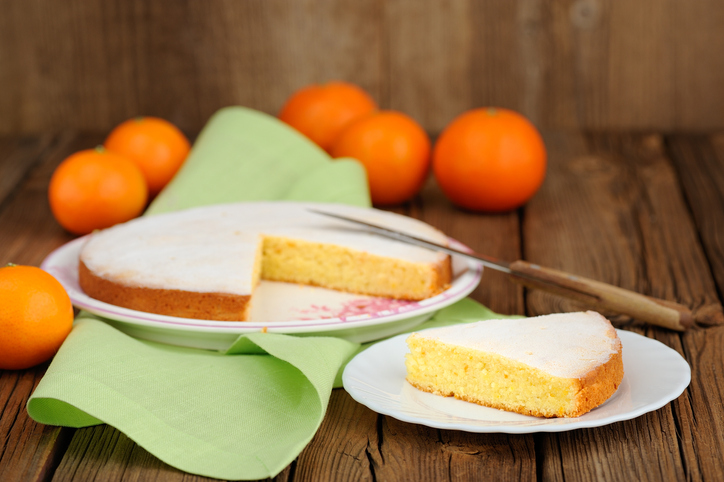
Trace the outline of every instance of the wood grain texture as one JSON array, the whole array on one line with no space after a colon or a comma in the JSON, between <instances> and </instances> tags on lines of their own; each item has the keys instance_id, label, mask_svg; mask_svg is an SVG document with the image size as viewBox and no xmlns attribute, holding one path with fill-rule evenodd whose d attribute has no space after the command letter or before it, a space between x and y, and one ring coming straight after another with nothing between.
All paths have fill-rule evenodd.
<instances>
[{"instance_id":1,"label":"wood grain texture","mask_svg":"<svg viewBox=\"0 0 724 482\"><path fill-rule=\"evenodd\" d=\"M64 456L54 473L53 481L101 480L110 482L121 481L152 482L160 480L175 482L211 482L219 480L183 472L166 464L136 444L125 435L109 425L101 425L76 430ZM272 480L279 482L286 482L291 480L292 469L288 467Z\"/></svg>"},{"instance_id":2,"label":"wood grain texture","mask_svg":"<svg viewBox=\"0 0 724 482\"><path fill-rule=\"evenodd\" d=\"M387 60L383 79L387 95L381 99L386 106L406 113L422 124L429 132L439 132L451 120L473 104L471 78L472 60L474 45L473 37L476 27L472 21L471 2L467 0L439 1L397 0L383 3L385 42L381 47Z\"/></svg>"},{"instance_id":3,"label":"wood grain texture","mask_svg":"<svg viewBox=\"0 0 724 482\"><path fill-rule=\"evenodd\" d=\"M724 355L721 349L724 344L724 321L721 314L721 304L709 319L705 329L687 333L683 337L683 350L692 368L692 384L687 398L676 401L682 453L687 460L696 455L700 461L696 464L686 464L692 479L714 480L724 474L724 462L718 454L724 453L724 440L718 434L724 433L724 410L721 403L724 398L724 385L719 374L724 363ZM716 233L724 224L724 176L724 138L720 135L675 135L666 140L667 152L675 165L684 195L697 228L698 235L709 264L708 276L713 276L717 287L719 302L724 288L724 247L721 234ZM715 293L710 293L711 298L715 298Z\"/></svg>"},{"instance_id":4,"label":"wood grain texture","mask_svg":"<svg viewBox=\"0 0 724 482\"><path fill-rule=\"evenodd\" d=\"M313 439L296 460L294 471L294 481L341 480L370 481L380 480L376 474L380 457L380 439L377 425L382 416L357 403L342 389L335 389L332 393L327 413L320 428Z\"/></svg>"},{"instance_id":5,"label":"wood grain texture","mask_svg":"<svg viewBox=\"0 0 724 482\"><path fill-rule=\"evenodd\" d=\"M0 441L0 481L39 481L50 480L66 448L73 429L45 426L34 422L28 415L25 408L28 399L47 369L47 363L28 370L0 370Z\"/></svg>"},{"instance_id":6,"label":"wood grain texture","mask_svg":"<svg viewBox=\"0 0 724 482\"><path fill-rule=\"evenodd\" d=\"M692 130L724 128L724 91L718 87L724 82L724 29L724 5L714 0L691 2L615 2L611 0L520 0L512 2L462 0L424 1L260 0L202 0L145 2L141 0L34 0L23 2L0 0L0 83L0 133L31 133L68 128L106 132L124 119L139 115L156 115L174 122L190 135L199 131L212 113L223 106L240 104L275 115L292 91L310 83L338 79L352 81L369 90L382 107L402 110L417 119L429 132L438 132L456 115L470 108L493 105L518 109L543 128Z\"/></svg>"},{"instance_id":7,"label":"wood grain texture","mask_svg":"<svg viewBox=\"0 0 724 482\"><path fill-rule=\"evenodd\" d=\"M0 179L0 207L8 199L35 165L39 163L54 140L56 136L47 135L39 137L31 136L21 138L0 138L0 171L2 175Z\"/></svg>"},{"instance_id":8,"label":"wood grain texture","mask_svg":"<svg viewBox=\"0 0 724 482\"><path fill-rule=\"evenodd\" d=\"M79 136L69 133L58 137L53 143L53 146L44 153L42 161L18 184L17 192L11 200L0 207L0 266L10 262L38 266L52 250L75 238L76 237L63 230L53 218L47 198L47 188L53 172L57 165L71 153L84 148L92 147L98 144L98 136ZM25 160L19 164L30 162Z\"/></svg>"},{"instance_id":9,"label":"wood grain texture","mask_svg":"<svg viewBox=\"0 0 724 482\"><path fill-rule=\"evenodd\" d=\"M724 290L724 240L719 233L720 227L724 225L724 164L724 134L712 135L675 135L668 138L667 146L685 194L688 205L691 211L715 281L720 297Z\"/></svg>"},{"instance_id":10,"label":"wood grain texture","mask_svg":"<svg viewBox=\"0 0 724 482\"><path fill-rule=\"evenodd\" d=\"M97 480L116 481L127 480L150 481L162 479L179 481L184 480L213 480L192 476L184 473L165 464L144 450L123 434L108 425L101 425L76 430L67 451L55 473L54 480L60 481L79 480Z\"/></svg>"},{"instance_id":11,"label":"wood grain texture","mask_svg":"<svg viewBox=\"0 0 724 482\"><path fill-rule=\"evenodd\" d=\"M463 432L439 430L419 425L410 424L396 420L390 417L384 417L382 424L381 458L375 472L377 480L404 481L410 480L423 481L456 480L529 480L535 479L535 457L532 435L474 434Z\"/></svg>"},{"instance_id":12,"label":"wood grain texture","mask_svg":"<svg viewBox=\"0 0 724 482\"><path fill-rule=\"evenodd\" d=\"M632 213L640 235L641 245L642 275L648 279L647 286L643 287L643 292L659 298L677 301L695 310L718 302L718 296L705 253L670 157L666 151L662 136L656 135L640 136L606 135L591 138L592 148L600 152L613 162L626 167L631 184L630 189L636 193Z\"/></svg>"},{"instance_id":13,"label":"wood grain texture","mask_svg":"<svg viewBox=\"0 0 724 482\"><path fill-rule=\"evenodd\" d=\"M536 239L535 243L526 243L526 259L550 266L563 263L566 270L655 296L681 302L694 308L718 302L718 298L707 261L662 138L657 136L602 135L590 136L562 135L547 138L552 160L548 179L542 191L525 210L524 239ZM625 326L655 338L676 350L690 361L694 375L690 388L671 405L630 422L622 422L610 441L604 432L596 438L612 445L596 456L594 471L581 473L583 456L576 447L593 447L579 432L562 435L555 442L541 435L544 451L542 471L553 479L564 479L573 474L584 480L606 479L677 480L684 478L699 479L723 470L715 454L720 453L722 443L710 437L724 419L720 403L708 398L699 398L702 393L719 393L719 384L709 387L700 386L711 366L722 366L721 353L701 351L704 336L719 339L721 327L695 328L681 335L666 331L638 325L634 322ZM568 301L533 292L527 298L529 310L534 313L580 309ZM696 453L705 463L693 466L684 461ZM696 368L702 357L706 367ZM700 435L694 426L706 427ZM625 430L626 437L619 437L620 430Z\"/></svg>"}]
</instances>

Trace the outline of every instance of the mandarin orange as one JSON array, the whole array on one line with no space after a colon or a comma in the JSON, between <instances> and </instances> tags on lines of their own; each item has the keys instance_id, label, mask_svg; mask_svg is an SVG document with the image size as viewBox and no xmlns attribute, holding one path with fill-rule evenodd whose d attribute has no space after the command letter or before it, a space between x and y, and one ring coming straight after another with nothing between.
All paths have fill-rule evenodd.
<instances>
[{"instance_id":1,"label":"mandarin orange","mask_svg":"<svg viewBox=\"0 0 724 482\"><path fill-rule=\"evenodd\" d=\"M111 131L104 143L104 147L109 150L125 156L135 163L141 170L148 184L149 192L152 197L159 193L173 177L183 164L190 151L190 142L182 132L173 124L163 119L155 117L139 117L123 122Z\"/></svg>"},{"instance_id":2,"label":"mandarin orange","mask_svg":"<svg viewBox=\"0 0 724 482\"><path fill-rule=\"evenodd\" d=\"M286 101L279 114L279 119L293 127L328 152L337 137L345 127L356 119L372 112L377 109L376 103L368 93L358 86L347 82L333 81L320 85L314 84L298 90Z\"/></svg>"},{"instance_id":3,"label":"mandarin orange","mask_svg":"<svg viewBox=\"0 0 724 482\"><path fill-rule=\"evenodd\" d=\"M333 157L351 157L357 159L365 166L369 182L371 198L375 205L392 205L401 203L410 199L419 191L429 171L431 143L427 134L419 124L407 115L396 111L378 111L354 122L343 131L332 146L331 153Z\"/></svg>"},{"instance_id":4,"label":"mandarin orange","mask_svg":"<svg viewBox=\"0 0 724 482\"><path fill-rule=\"evenodd\" d=\"M69 296L61 284L50 274L37 267L9 265L0 269L0 339L0 368L13 370L29 368L50 359L57 351L71 330L74 316L72 305Z\"/></svg>"},{"instance_id":5,"label":"mandarin orange","mask_svg":"<svg viewBox=\"0 0 724 482\"><path fill-rule=\"evenodd\" d=\"M75 234L84 234L135 218L144 210L148 196L148 189L141 170L132 162L122 155L108 151L102 148L80 151L70 156L59 165L53 174L49 185L48 194L51 209L57 221L67 230Z\"/></svg>"},{"instance_id":6,"label":"mandarin orange","mask_svg":"<svg viewBox=\"0 0 724 482\"><path fill-rule=\"evenodd\" d=\"M433 169L436 180L445 194L454 204L470 210L496 212L512 210L526 203L539 189L545 178L547 158L543 139L533 124L520 114L511 110L499 108L479 108L464 113L452 121L442 132L435 145L433 152Z\"/></svg>"}]
</instances>

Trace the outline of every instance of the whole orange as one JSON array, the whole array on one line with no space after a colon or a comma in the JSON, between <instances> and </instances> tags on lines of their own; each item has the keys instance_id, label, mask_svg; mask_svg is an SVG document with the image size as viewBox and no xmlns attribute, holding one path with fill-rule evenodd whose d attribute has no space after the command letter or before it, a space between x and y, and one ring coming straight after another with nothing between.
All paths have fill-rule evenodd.
<instances>
[{"instance_id":1,"label":"whole orange","mask_svg":"<svg viewBox=\"0 0 724 482\"><path fill-rule=\"evenodd\" d=\"M333 145L330 153L335 157L352 157L360 161L366 168L373 203L379 205L391 205L407 201L419 191L429 171L431 143L427 134L419 124L407 115L394 111L379 111L355 121L342 132Z\"/></svg>"},{"instance_id":2,"label":"whole orange","mask_svg":"<svg viewBox=\"0 0 724 482\"><path fill-rule=\"evenodd\" d=\"M377 109L376 103L369 94L359 87L350 83L338 81L333 81L320 85L314 84L303 88L295 92L286 102L279 114L279 118L306 136L328 152L336 138L347 125L356 119L372 112Z\"/></svg>"},{"instance_id":3,"label":"whole orange","mask_svg":"<svg viewBox=\"0 0 724 482\"><path fill-rule=\"evenodd\" d=\"M190 143L183 133L174 125L166 120L154 117L138 117L123 122L111 131L104 143L106 149L124 155L138 165L147 181L150 195L155 196L173 177L180 168L190 152Z\"/></svg>"},{"instance_id":4,"label":"whole orange","mask_svg":"<svg viewBox=\"0 0 724 482\"><path fill-rule=\"evenodd\" d=\"M514 209L526 203L537 191L543 182L546 170L546 149L541 136L533 124L523 116L511 110L499 108L479 108L464 113L452 121L442 132L435 145L433 152L433 170L437 181L444 193L454 204L471 210L497 212Z\"/></svg>"},{"instance_id":5,"label":"whole orange","mask_svg":"<svg viewBox=\"0 0 724 482\"><path fill-rule=\"evenodd\" d=\"M71 331L74 315L70 299L62 285L51 275L37 267L9 265L0 269L0 342L0 369L25 369L46 361L53 356Z\"/></svg>"},{"instance_id":6,"label":"whole orange","mask_svg":"<svg viewBox=\"0 0 724 482\"><path fill-rule=\"evenodd\" d=\"M80 151L68 157L57 167L51 179L48 194L51 209L57 221L67 230L76 234L84 234L135 218L143 211L148 197L148 191L145 179L139 168L132 162L122 155L101 148Z\"/></svg>"}]
</instances>

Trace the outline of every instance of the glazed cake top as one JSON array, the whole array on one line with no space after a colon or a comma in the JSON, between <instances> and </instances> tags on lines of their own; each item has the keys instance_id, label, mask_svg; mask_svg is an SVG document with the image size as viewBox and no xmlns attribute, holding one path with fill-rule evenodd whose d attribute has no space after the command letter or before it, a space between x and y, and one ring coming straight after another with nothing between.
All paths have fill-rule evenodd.
<instances>
[{"instance_id":1,"label":"glazed cake top","mask_svg":"<svg viewBox=\"0 0 724 482\"><path fill-rule=\"evenodd\" d=\"M377 255L419 263L436 263L445 260L445 254L391 240L349 223L309 212L309 208L345 215L409 233L428 240L447 245L447 238L443 233L420 221L400 215L377 210L336 204L281 202L261 202L257 203L239 203L209 206L165 214L142 217L92 234L82 250L80 258L93 273L111 281L127 285L151 288L247 295L252 291L254 261L263 234L319 243L332 244Z\"/></svg>"},{"instance_id":2,"label":"glazed cake top","mask_svg":"<svg viewBox=\"0 0 724 482\"><path fill-rule=\"evenodd\" d=\"M608 361L613 354L621 351L621 343L615 330L608 320L597 312L588 311L584 312L553 314L529 318L488 320L427 330L415 334L420 337L476 350L494 353L521 362L557 377L570 378L580 378L594 368Z\"/></svg>"}]
</instances>

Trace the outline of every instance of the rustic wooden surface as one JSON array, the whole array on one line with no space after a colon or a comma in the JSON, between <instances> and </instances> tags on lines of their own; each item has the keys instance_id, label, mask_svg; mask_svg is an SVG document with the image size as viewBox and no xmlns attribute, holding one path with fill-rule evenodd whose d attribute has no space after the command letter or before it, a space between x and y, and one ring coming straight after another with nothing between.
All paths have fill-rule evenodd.
<instances>
[{"instance_id":1,"label":"rustic wooden surface","mask_svg":"<svg viewBox=\"0 0 724 482\"><path fill-rule=\"evenodd\" d=\"M724 4L716 0L677 1L551 0L486 1L482 0L297 0L153 0L0 0L0 134L37 133L65 128L105 131L139 113L164 117L190 133L197 132L217 108L237 104L276 114L291 91L310 83L338 79L353 81L368 89L384 108L398 109L416 118L429 132L438 132L455 116L469 108L493 105L520 110L542 128L611 129L678 131L724 129L724 28Z\"/></svg>"},{"instance_id":2,"label":"rustic wooden surface","mask_svg":"<svg viewBox=\"0 0 724 482\"><path fill-rule=\"evenodd\" d=\"M415 200L396 210L427 221L480 252L508 259L522 258L688 305L697 311L698 325L686 333L675 333L614 316L617 326L658 340L682 354L692 366L692 383L682 396L655 412L604 427L565 432L520 435L480 434L435 429L404 423L375 413L352 400L342 389L334 390L323 425L307 448L277 479L290 480L721 480L724 475L724 382L724 323L720 303L724 288L724 137L719 135L598 134L554 133L545 136L550 156L549 174L541 191L525 208L506 214L477 214L453 209L431 180ZM102 426L74 430L40 425L28 418L24 405L48 365L22 371L0 371L0 480L187 480L205 480L168 467L112 427ZM0 138L0 265L9 262L38 265L49 252L73 238L53 221L46 199L47 184L54 167L71 152L98 144L103 136L63 132L51 134ZM577 305L551 295L525 290L488 270L473 297L499 312L533 315L578 309Z\"/></svg>"}]
</instances>

